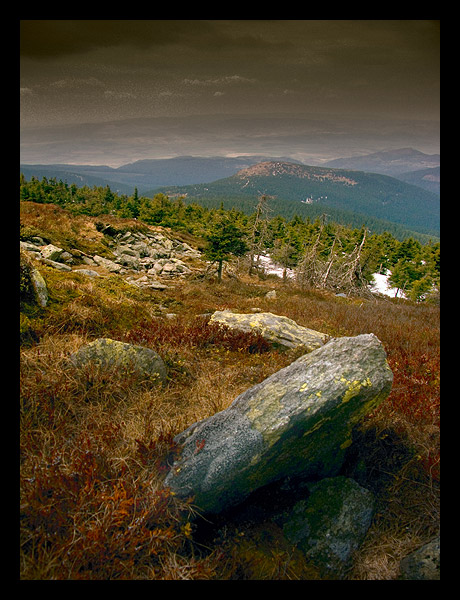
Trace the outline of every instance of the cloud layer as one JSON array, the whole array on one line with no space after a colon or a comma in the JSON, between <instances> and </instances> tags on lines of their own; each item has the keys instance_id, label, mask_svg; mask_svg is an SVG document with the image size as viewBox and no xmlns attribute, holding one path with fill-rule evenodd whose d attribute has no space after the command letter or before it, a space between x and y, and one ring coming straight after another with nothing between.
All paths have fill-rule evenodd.
<instances>
[{"instance_id":1,"label":"cloud layer","mask_svg":"<svg viewBox=\"0 0 460 600\"><path fill-rule=\"evenodd\" d=\"M439 22L425 20L53 20L21 21L21 122L23 129L39 126L110 122L129 119L202 115L255 115L279 113L297 115L307 114L374 117L378 119L422 119L435 120L439 118Z\"/></svg>"}]
</instances>

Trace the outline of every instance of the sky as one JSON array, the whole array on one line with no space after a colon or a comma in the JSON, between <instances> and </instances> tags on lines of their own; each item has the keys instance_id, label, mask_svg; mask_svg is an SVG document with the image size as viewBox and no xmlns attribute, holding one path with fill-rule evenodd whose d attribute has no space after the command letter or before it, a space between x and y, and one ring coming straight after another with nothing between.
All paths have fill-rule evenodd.
<instances>
[{"instance_id":1,"label":"sky","mask_svg":"<svg viewBox=\"0 0 460 600\"><path fill-rule=\"evenodd\" d=\"M188 154L225 155L267 152L325 159L365 152L385 147L412 146L426 152L439 152L440 84L440 21L430 20L25 20L20 22L20 114L22 162L62 162L117 165L141 158L156 158Z\"/></svg>"}]
</instances>

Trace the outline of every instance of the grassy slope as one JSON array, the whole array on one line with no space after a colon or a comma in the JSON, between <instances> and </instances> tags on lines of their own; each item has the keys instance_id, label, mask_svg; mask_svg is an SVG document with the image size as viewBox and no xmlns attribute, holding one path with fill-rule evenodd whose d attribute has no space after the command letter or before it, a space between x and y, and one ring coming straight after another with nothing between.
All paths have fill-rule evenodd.
<instances>
[{"instance_id":1,"label":"grassy slope","mask_svg":"<svg viewBox=\"0 0 460 600\"><path fill-rule=\"evenodd\" d=\"M221 284L193 280L174 283L163 293L129 287L118 275L93 279L39 265L51 295L47 308L40 309L27 299L22 306L20 429L21 461L21 579L315 579L317 575L292 548L284 547L273 524L257 525L238 530L230 523L203 546L194 541L198 533L188 518L194 507L171 496L161 485L165 456L172 448L172 437L190 424L227 407L239 393L296 359L295 351L270 351L261 339L207 329L200 314L226 308L247 313L253 307L291 317L300 324L335 336L374 332L384 344L395 379L391 396L357 433L356 457L375 477L370 483L379 494L379 509L349 576L353 579L396 579L399 559L439 532L439 307L384 300L374 302L339 298L316 290L303 291L272 278L262 281L241 274L239 280L228 278ZM86 342L102 336L140 344L156 349L166 362L171 376L163 389L109 372L78 379L64 368L68 355ZM22 215L23 225L41 232L57 244L86 232L85 243L104 249L103 239L89 219L67 220L63 211L52 213L48 205L36 205ZM264 298L269 288L278 290L275 301ZM164 313L176 313L176 319L167 319Z\"/></svg>"}]
</instances>

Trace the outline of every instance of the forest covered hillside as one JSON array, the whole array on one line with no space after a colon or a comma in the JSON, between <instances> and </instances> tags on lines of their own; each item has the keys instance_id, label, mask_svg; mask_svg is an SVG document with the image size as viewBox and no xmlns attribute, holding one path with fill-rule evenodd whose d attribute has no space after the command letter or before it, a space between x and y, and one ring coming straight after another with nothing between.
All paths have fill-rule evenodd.
<instances>
[{"instance_id":1,"label":"forest covered hillside","mask_svg":"<svg viewBox=\"0 0 460 600\"><path fill-rule=\"evenodd\" d=\"M242 205L260 192L274 197L277 213L291 217L296 213L303 217L314 217L323 212L331 212L334 219L344 224L355 223L359 219L370 227L387 228L392 226L388 223L424 234L439 236L440 220L440 206L439 197L431 192L386 175L349 170L307 166L286 162L266 161L241 170L233 176L205 184L162 188L157 191L176 196L181 194L193 200L218 205L219 201L239 200Z\"/></svg>"},{"instance_id":2,"label":"forest covered hillside","mask_svg":"<svg viewBox=\"0 0 460 600\"><path fill-rule=\"evenodd\" d=\"M149 225L168 227L195 235L202 239L204 245L214 238L216 245L223 244L222 222L229 222L234 240L228 239L230 257L235 251L235 245L241 239L247 252L253 257L258 254L269 253L285 268L301 268L310 259L314 247L315 257L324 265L331 261L338 266L359 247L358 270L353 279L363 289L371 282L373 273L384 273L387 269L392 272L392 284L410 294L414 289L415 298L421 299L428 293L438 294L440 282L440 243L426 236L424 245L412 236L399 241L388 232L376 233L366 228L362 222L357 228L334 223L329 214L321 213L313 219L303 218L297 212L289 220L278 214L276 200L265 195L251 197L252 213L235 209L225 210L223 202L219 208L206 208L198 203L185 203L181 196L172 198L160 193L151 198L141 196L136 192L130 196L114 194L109 187L77 187L74 183L70 186L62 181L32 178L29 182L21 175L20 188L20 200L44 203L54 203L74 213L95 216L107 214L127 218L135 218ZM251 173L268 168L268 163L249 168ZM347 291L338 286L336 292Z\"/></svg>"}]
</instances>

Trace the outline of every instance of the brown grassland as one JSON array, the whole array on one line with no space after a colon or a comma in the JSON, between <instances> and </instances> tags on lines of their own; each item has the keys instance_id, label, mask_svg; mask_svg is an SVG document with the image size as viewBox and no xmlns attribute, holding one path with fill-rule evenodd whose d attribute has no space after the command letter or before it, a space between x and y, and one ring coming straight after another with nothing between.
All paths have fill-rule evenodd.
<instances>
[{"instance_id":1,"label":"brown grassland","mask_svg":"<svg viewBox=\"0 0 460 600\"><path fill-rule=\"evenodd\" d=\"M316 573L293 548L289 549L269 523L261 534L261 524L221 527L204 541L198 534L200 519L192 500L182 502L162 486L165 456L174 448L173 437L189 425L228 407L237 395L299 357L296 351L275 351L259 336L234 333L206 325L205 313L226 308L245 313L255 308L287 316L304 326L335 336L373 333L383 342L394 377L392 394L355 432L353 460L365 465L368 480L378 498L377 514L346 578L357 580L397 580L400 559L439 533L440 450L439 445L439 381L440 363L439 306L386 299L367 300L336 297L325 291L301 290L276 278L261 280L238 271L238 277L226 277L221 283L211 280L174 280L164 292L135 288L116 274L93 279L74 272L63 272L38 264L49 291L48 306L41 308L31 302L24 283L21 307L20 386L20 578L25 580L114 579L192 580L201 579L318 579ZM168 382L161 387L129 376L120 378L114 370L78 379L66 366L69 354L99 336L145 345L161 354L169 370ZM21 217L23 227L48 236L56 244L83 240L86 249L103 253L103 240L90 217L68 219L62 211L52 212L49 204L29 207ZM266 300L265 293L276 288L277 299Z\"/></svg>"}]
</instances>

